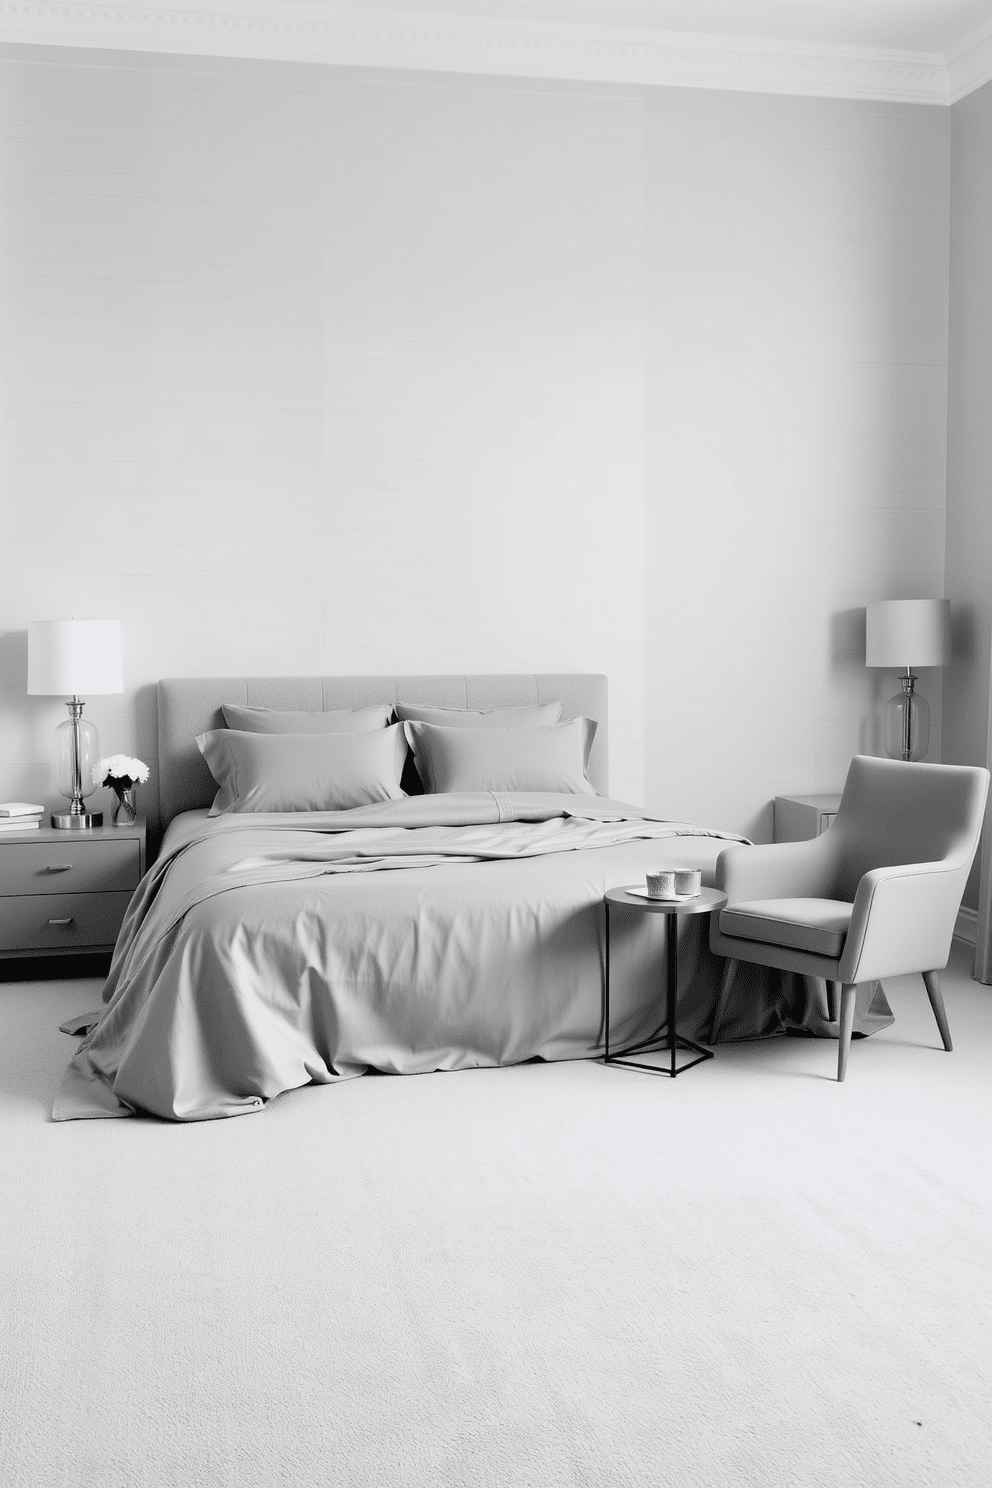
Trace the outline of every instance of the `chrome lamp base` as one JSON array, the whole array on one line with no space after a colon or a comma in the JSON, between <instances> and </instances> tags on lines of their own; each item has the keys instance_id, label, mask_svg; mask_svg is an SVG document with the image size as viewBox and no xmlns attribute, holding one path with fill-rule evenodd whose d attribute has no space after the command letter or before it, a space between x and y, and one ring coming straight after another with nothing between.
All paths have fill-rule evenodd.
<instances>
[{"instance_id":1,"label":"chrome lamp base","mask_svg":"<svg viewBox=\"0 0 992 1488\"><path fill-rule=\"evenodd\" d=\"M52 827L57 829L78 830L89 830L103 825L103 813L74 812L70 811L62 813L52 813L50 819Z\"/></svg>"}]
</instances>

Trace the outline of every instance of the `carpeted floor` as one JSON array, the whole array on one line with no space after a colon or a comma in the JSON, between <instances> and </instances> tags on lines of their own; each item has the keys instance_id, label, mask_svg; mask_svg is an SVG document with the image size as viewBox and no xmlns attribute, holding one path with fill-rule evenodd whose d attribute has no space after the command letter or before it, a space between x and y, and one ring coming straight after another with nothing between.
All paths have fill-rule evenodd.
<instances>
[{"instance_id":1,"label":"carpeted floor","mask_svg":"<svg viewBox=\"0 0 992 1488\"><path fill-rule=\"evenodd\" d=\"M992 1484L992 1191L992 991L969 981L963 945L944 984L956 1052L942 1053L921 982L911 977L886 983L897 1024L852 1048L847 1084L835 1084L835 1045L793 1038L730 1047L675 1082L587 1062L355 1082L285 1095L261 1114L185 1127L140 1120L50 1125L47 1108L74 1043L56 1030L59 1020L96 1004L99 981L0 984L0 1483L9 1488L275 1488L285 1485L479 1485L483 1488L636 1485L950 1487Z\"/></svg>"}]
</instances>

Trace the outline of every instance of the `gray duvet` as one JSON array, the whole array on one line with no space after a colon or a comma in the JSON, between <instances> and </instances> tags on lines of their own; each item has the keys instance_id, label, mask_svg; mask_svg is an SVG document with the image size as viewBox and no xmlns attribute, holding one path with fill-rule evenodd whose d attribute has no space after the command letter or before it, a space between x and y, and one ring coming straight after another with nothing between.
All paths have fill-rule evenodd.
<instances>
[{"instance_id":1,"label":"gray duvet","mask_svg":"<svg viewBox=\"0 0 992 1488\"><path fill-rule=\"evenodd\" d=\"M590 1058L602 1051L604 891L643 880L647 870L670 861L701 866L708 883L720 848L735 836L651 818L636 808L596 797L479 794L421 796L337 813L218 817L189 812L171 824L161 854L136 890L118 940L100 1012L65 1028L88 1031L64 1078L52 1112L55 1120L150 1113L173 1120L199 1120L254 1112L282 1091L378 1071L410 1073L507 1064L532 1059ZM611 1041L646 1036L657 1022L663 991L662 918L620 913L614 917ZM680 1032L705 1036L719 975L698 916L684 921L680 941ZM813 1004L782 1010L763 973L755 971L730 1013L724 1037L778 1032L790 1020L822 1032Z\"/></svg>"}]
</instances>

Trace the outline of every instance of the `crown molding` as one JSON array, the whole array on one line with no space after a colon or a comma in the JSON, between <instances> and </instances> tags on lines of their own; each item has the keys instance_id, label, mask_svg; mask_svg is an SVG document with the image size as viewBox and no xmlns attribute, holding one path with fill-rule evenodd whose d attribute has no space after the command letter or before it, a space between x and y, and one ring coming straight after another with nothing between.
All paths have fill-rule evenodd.
<instances>
[{"instance_id":1,"label":"crown molding","mask_svg":"<svg viewBox=\"0 0 992 1488\"><path fill-rule=\"evenodd\" d=\"M992 80L992 21L949 49L947 56L948 88L948 101L953 104L985 84Z\"/></svg>"},{"instance_id":2,"label":"crown molding","mask_svg":"<svg viewBox=\"0 0 992 1488\"><path fill-rule=\"evenodd\" d=\"M740 37L650 31L624 27L585 26L328 7L305 0L204 0L196 5L85 3L75 0L0 0L0 43L10 43L290 61L409 70L496 75L635 85L656 85L946 105L949 101L947 66L941 54L804 44ZM972 63L970 53L957 64L963 79Z\"/></svg>"}]
</instances>

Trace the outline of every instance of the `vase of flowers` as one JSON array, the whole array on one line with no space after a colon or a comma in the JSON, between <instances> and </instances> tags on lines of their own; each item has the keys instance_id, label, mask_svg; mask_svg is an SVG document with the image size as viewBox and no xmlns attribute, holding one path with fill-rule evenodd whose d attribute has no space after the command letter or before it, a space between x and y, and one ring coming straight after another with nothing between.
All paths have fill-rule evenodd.
<instances>
[{"instance_id":1,"label":"vase of flowers","mask_svg":"<svg viewBox=\"0 0 992 1488\"><path fill-rule=\"evenodd\" d=\"M117 755L97 761L92 771L93 785L112 788L115 798L112 810L112 826L123 827L132 825L136 819L135 789L137 784L146 782L150 776L148 766L138 759L122 755Z\"/></svg>"}]
</instances>

